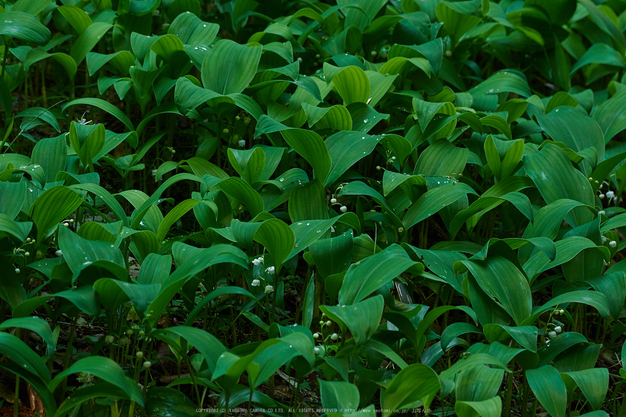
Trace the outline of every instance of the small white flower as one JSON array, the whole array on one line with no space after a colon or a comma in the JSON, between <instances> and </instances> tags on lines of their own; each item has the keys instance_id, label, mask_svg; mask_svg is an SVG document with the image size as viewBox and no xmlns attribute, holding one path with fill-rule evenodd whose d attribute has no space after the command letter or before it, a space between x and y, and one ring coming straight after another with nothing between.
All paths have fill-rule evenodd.
<instances>
[{"instance_id":1,"label":"small white flower","mask_svg":"<svg viewBox=\"0 0 626 417\"><path fill-rule=\"evenodd\" d=\"M609 242L609 246L612 248L615 248L617 246L617 242L613 240Z\"/></svg>"},{"instance_id":2,"label":"small white flower","mask_svg":"<svg viewBox=\"0 0 626 417\"><path fill-rule=\"evenodd\" d=\"M330 232L335 232L335 229L332 225L330 229L332 231Z\"/></svg>"},{"instance_id":3,"label":"small white flower","mask_svg":"<svg viewBox=\"0 0 626 417\"><path fill-rule=\"evenodd\" d=\"M328 320L326 323L327 326L330 326L332 324L331 320Z\"/></svg>"},{"instance_id":4,"label":"small white flower","mask_svg":"<svg viewBox=\"0 0 626 417\"><path fill-rule=\"evenodd\" d=\"M243 138L242 140L239 140L238 143L239 147L243 148L244 146L245 148L246 142Z\"/></svg>"},{"instance_id":5,"label":"small white flower","mask_svg":"<svg viewBox=\"0 0 626 417\"><path fill-rule=\"evenodd\" d=\"M602 235L604 236L601 236L602 243L605 243L608 239L607 240L606 236Z\"/></svg>"},{"instance_id":6,"label":"small white flower","mask_svg":"<svg viewBox=\"0 0 626 417\"><path fill-rule=\"evenodd\" d=\"M320 336L320 334L316 332L316 333L313 334L313 338L316 339L318 339Z\"/></svg>"},{"instance_id":7,"label":"small white flower","mask_svg":"<svg viewBox=\"0 0 626 417\"><path fill-rule=\"evenodd\" d=\"M336 198L331 198L330 201L332 204L338 203L337 202Z\"/></svg>"},{"instance_id":8,"label":"small white flower","mask_svg":"<svg viewBox=\"0 0 626 417\"><path fill-rule=\"evenodd\" d=\"M64 222L63 225L63 226L68 227L69 227L69 223L68 222Z\"/></svg>"},{"instance_id":9,"label":"small white flower","mask_svg":"<svg viewBox=\"0 0 626 417\"><path fill-rule=\"evenodd\" d=\"M334 333L330 336L331 340L336 341L338 338L338 334L336 333Z\"/></svg>"},{"instance_id":10,"label":"small white flower","mask_svg":"<svg viewBox=\"0 0 626 417\"><path fill-rule=\"evenodd\" d=\"M554 331L550 331L549 333L548 331L548 336L551 338L553 338L557 336L557 333Z\"/></svg>"},{"instance_id":11,"label":"small white flower","mask_svg":"<svg viewBox=\"0 0 626 417\"><path fill-rule=\"evenodd\" d=\"M267 285L265 288L265 293L268 294L272 293L274 290L273 286L271 285Z\"/></svg>"},{"instance_id":12,"label":"small white flower","mask_svg":"<svg viewBox=\"0 0 626 417\"><path fill-rule=\"evenodd\" d=\"M562 327L560 326L556 326L554 329L555 332L557 333L561 333L562 331Z\"/></svg>"},{"instance_id":13,"label":"small white flower","mask_svg":"<svg viewBox=\"0 0 626 417\"><path fill-rule=\"evenodd\" d=\"M614 192L612 191L607 191L606 193L606 197L610 199L614 198L615 196Z\"/></svg>"},{"instance_id":14,"label":"small white flower","mask_svg":"<svg viewBox=\"0 0 626 417\"><path fill-rule=\"evenodd\" d=\"M30 254L27 250L24 254L24 256L28 257L29 255L30 257Z\"/></svg>"},{"instance_id":15,"label":"small white flower","mask_svg":"<svg viewBox=\"0 0 626 417\"><path fill-rule=\"evenodd\" d=\"M269 274L273 274L271 275L275 274L275 267L273 266L271 266L267 268L266 271Z\"/></svg>"},{"instance_id":16,"label":"small white flower","mask_svg":"<svg viewBox=\"0 0 626 417\"><path fill-rule=\"evenodd\" d=\"M599 198L602 199L606 198L605 197L605 195L601 193L600 195L599 193Z\"/></svg>"},{"instance_id":17,"label":"small white flower","mask_svg":"<svg viewBox=\"0 0 626 417\"><path fill-rule=\"evenodd\" d=\"M559 313L562 314L566 313L565 312L565 311L566 310L560 309Z\"/></svg>"},{"instance_id":18,"label":"small white flower","mask_svg":"<svg viewBox=\"0 0 626 417\"><path fill-rule=\"evenodd\" d=\"M157 173L157 169L153 169L152 172L152 176L155 176L156 178Z\"/></svg>"},{"instance_id":19,"label":"small white flower","mask_svg":"<svg viewBox=\"0 0 626 417\"><path fill-rule=\"evenodd\" d=\"M56 256L60 256L59 257L63 255L62 251L60 249L55 252Z\"/></svg>"},{"instance_id":20,"label":"small white flower","mask_svg":"<svg viewBox=\"0 0 626 417\"><path fill-rule=\"evenodd\" d=\"M251 286L256 287L260 286L260 280L258 279L254 279L251 284Z\"/></svg>"},{"instance_id":21,"label":"small white flower","mask_svg":"<svg viewBox=\"0 0 626 417\"><path fill-rule=\"evenodd\" d=\"M314 347L314 352L317 356L318 355L320 351L319 347Z\"/></svg>"},{"instance_id":22,"label":"small white flower","mask_svg":"<svg viewBox=\"0 0 626 417\"><path fill-rule=\"evenodd\" d=\"M15 268L15 273L18 274L22 271L18 268Z\"/></svg>"},{"instance_id":23,"label":"small white flower","mask_svg":"<svg viewBox=\"0 0 626 417\"><path fill-rule=\"evenodd\" d=\"M261 262L260 258L255 258L257 259L252 260L253 265L257 266L261 264Z\"/></svg>"},{"instance_id":24,"label":"small white flower","mask_svg":"<svg viewBox=\"0 0 626 417\"><path fill-rule=\"evenodd\" d=\"M606 214L604 210L601 210L597 213L600 215L605 215Z\"/></svg>"},{"instance_id":25,"label":"small white flower","mask_svg":"<svg viewBox=\"0 0 626 417\"><path fill-rule=\"evenodd\" d=\"M604 267L609 266L609 262L608 264L604 259L603 261L603 265L606 266Z\"/></svg>"},{"instance_id":26,"label":"small white flower","mask_svg":"<svg viewBox=\"0 0 626 417\"><path fill-rule=\"evenodd\" d=\"M341 206L340 209L341 212L343 213L347 212L347 207L345 206Z\"/></svg>"}]
</instances>

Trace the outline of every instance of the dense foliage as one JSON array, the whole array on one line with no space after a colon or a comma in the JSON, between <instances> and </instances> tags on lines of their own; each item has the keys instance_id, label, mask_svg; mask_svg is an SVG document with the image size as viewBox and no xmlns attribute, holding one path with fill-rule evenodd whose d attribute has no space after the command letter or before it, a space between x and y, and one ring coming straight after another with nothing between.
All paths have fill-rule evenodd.
<instances>
[{"instance_id":1,"label":"dense foliage","mask_svg":"<svg viewBox=\"0 0 626 417\"><path fill-rule=\"evenodd\" d=\"M0 382L2 405L18 410L30 395L34 409L51 416L124 415L191 416L223 413L278 415L390 415L402 412L448 416L626 415L624 353L626 279L624 190L626 183L625 0L444 1L440 0L220 0L0 0L0 103L4 113L0 152Z\"/></svg>"}]
</instances>

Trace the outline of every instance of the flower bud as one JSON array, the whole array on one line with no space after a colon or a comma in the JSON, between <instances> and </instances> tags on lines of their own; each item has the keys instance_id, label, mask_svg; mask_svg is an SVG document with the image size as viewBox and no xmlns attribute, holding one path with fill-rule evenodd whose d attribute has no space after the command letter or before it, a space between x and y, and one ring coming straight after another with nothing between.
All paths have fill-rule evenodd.
<instances>
[{"instance_id":1,"label":"flower bud","mask_svg":"<svg viewBox=\"0 0 626 417\"><path fill-rule=\"evenodd\" d=\"M554 331L550 331L549 333L548 331L548 336L549 338L553 338L557 336L557 333Z\"/></svg>"},{"instance_id":2,"label":"flower bud","mask_svg":"<svg viewBox=\"0 0 626 417\"><path fill-rule=\"evenodd\" d=\"M609 242L609 246L612 248L615 248L617 246L617 242L613 240Z\"/></svg>"},{"instance_id":3,"label":"flower bud","mask_svg":"<svg viewBox=\"0 0 626 417\"><path fill-rule=\"evenodd\" d=\"M144 355L143 352L139 351L136 353L136 357L139 359L143 358Z\"/></svg>"},{"instance_id":4,"label":"flower bud","mask_svg":"<svg viewBox=\"0 0 626 417\"><path fill-rule=\"evenodd\" d=\"M560 326L556 326L554 329L555 332L557 333L561 333L562 331L562 327Z\"/></svg>"},{"instance_id":5,"label":"flower bud","mask_svg":"<svg viewBox=\"0 0 626 417\"><path fill-rule=\"evenodd\" d=\"M313 334L313 338L316 339L318 339L320 336L320 334L316 332L316 333Z\"/></svg>"},{"instance_id":6,"label":"flower bud","mask_svg":"<svg viewBox=\"0 0 626 417\"><path fill-rule=\"evenodd\" d=\"M143 368L148 369L152 366L152 363L149 361L145 361L143 364Z\"/></svg>"},{"instance_id":7,"label":"flower bud","mask_svg":"<svg viewBox=\"0 0 626 417\"><path fill-rule=\"evenodd\" d=\"M342 206L341 205L340 210L342 213L346 213L347 212L347 208L346 206Z\"/></svg>"},{"instance_id":8,"label":"flower bud","mask_svg":"<svg viewBox=\"0 0 626 417\"><path fill-rule=\"evenodd\" d=\"M330 336L331 340L336 341L338 338L338 334L336 333L334 333Z\"/></svg>"},{"instance_id":9,"label":"flower bud","mask_svg":"<svg viewBox=\"0 0 626 417\"><path fill-rule=\"evenodd\" d=\"M337 199L336 198L332 198L331 197L330 202L333 204L337 203Z\"/></svg>"}]
</instances>

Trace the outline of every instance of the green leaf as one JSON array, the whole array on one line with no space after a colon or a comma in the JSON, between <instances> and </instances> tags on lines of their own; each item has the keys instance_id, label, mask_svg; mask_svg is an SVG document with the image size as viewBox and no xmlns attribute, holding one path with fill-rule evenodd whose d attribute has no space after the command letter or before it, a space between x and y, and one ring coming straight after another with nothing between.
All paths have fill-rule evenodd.
<instances>
[{"instance_id":1,"label":"green leaf","mask_svg":"<svg viewBox=\"0 0 626 417\"><path fill-rule=\"evenodd\" d=\"M622 67L622 68L626 67L626 62L621 54L611 47L603 43L597 43L592 45L571 69L570 74L572 74L580 68L589 64L603 64Z\"/></svg>"},{"instance_id":2,"label":"green leaf","mask_svg":"<svg viewBox=\"0 0 626 417\"><path fill-rule=\"evenodd\" d=\"M524 159L524 168L537 187L545 201L549 204L560 199L568 199L578 201L591 207L595 206L593 191L588 179L579 171L575 169L564 151L556 146L548 145L535 154L529 154ZM565 220L572 225L580 225L590 222L593 216L583 208L576 208L572 213L566 216Z\"/></svg>"},{"instance_id":3,"label":"green leaf","mask_svg":"<svg viewBox=\"0 0 626 417\"><path fill-rule=\"evenodd\" d=\"M523 274L512 262L505 258L500 256L494 256L482 261L469 259L471 260L459 261L474 277L482 289L489 297L506 311L514 320L516 324L520 325L524 320L530 316L532 308L532 297L530 287L526 278ZM506 280L499 279L507 276Z\"/></svg>"},{"instance_id":4,"label":"green leaf","mask_svg":"<svg viewBox=\"0 0 626 417\"><path fill-rule=\"evenodd\" d=\"M428 177L450 176L462 173L467 163L469 155L469 150L465 148L456 147L446 140L439 140L425 149L425 151L421 153L414 170L414 174L419 174Z\"/></svg>"},{"instance_id":5,"label":"green leaf","mask_svg":"<svg viewBox=\"0 0 626 417\"><path fill-rule=\"evenodd\" d=\"M538 329L534 326L507 326L491 323L484 326L483 331L487 340L491 343L495 341L502 342L511 337L522 347L534 353L537 353L537 345Z\"/></svg>"},{"instance_id":6,"label":"green leaf","mask_svg":"<svg viewBox=\"0 0 626 417\"><path fill-rule=\"evenodd\" d=\"M596 410L601 407L607 394L609 383L609 371L605 368L594 368L580 371L566 372L561 373L561 376L566 383L571 382L575 383L581 390L583 394L593 409Z\"/></svg>"},{"instance_id":7,"label":"green leaf","mask_svg":"<svg viewBox=\"0 0 626 417\"><path fill-rule=\"evenodd\" d=\"M480 401L457 401L455 404L455 413L460 417L500 417L502 410L502 400L499 396L495 396L492 398Z\"/></svg>"},{"instance_id":8,"label":"green leaf","mask_svg":"<svg viewBox=\"0 0 626 417\"><path fill-rule=\"evenodd\" d=\"M41 240L51 235L60 222L71 214L81 204L83 200L78 194L67 187L63 186L56 186L47 190L38 197L30 208L29 214L37 228L37 240Z\"/></svg>"},{"instance_id":9,"label":"green leaf","mask_svg":"<svg viewBox=\"0 0 626 417\"><path fill-rule=\"evenodd\" d=\"M351 383L342 381L329 381L319 380L320 392L322 407L326 409L336 410L339 413L351 413L355 412L359 406L360 395L357 386Z\"/></svg>"},{"instance_id":10,"label":"green leaf","mask_svg":"<svg viewBox=\"0 0 626 417\"><path fill-rule=\"evenodd\" d=\"M352 233L342 233L341 235L325 239L318 240L309 246L309 251L315 263L317 271L324 279L330 275L336 274L345 271L352 260L354 243Z\"/></svg>"},{"instance_id":11,"label":"green leaf","mask_svg":"<svg viewBox=\"0 0 626 417\"><path fill-rule=\"evenodd\" d=\"M403 224L407 229L437 213L445 207L455 202L468 194L477 194L469 185L462 183L449 183L427 191L411 206L402 219Z\"/></svg>"},{"instance_id":12,"label":"green leaf","mask_svg":"<svg viewBox=\"0 0 626 417\"><path fill-rule=\"evenodd\" d=\"M165 417L166 414L172 417L185 417L197 415L196 406L185 394L175 388L165 387L153 387L147 390L146 403L146 411L149 415Z\"/></svg>"},{"instance_id":13,"label":"green leaf","mask_svg":"<svg viewBox=\"0 0 626 417\"><path fill-rule=\"evenodd\" d=\"M544 116L537 114L537 120L544 131L555 141L563 142L571 149L578 152L591 147L595 148L597 152L597 163L604 161L604 146L605 140L599 125L591 118L581 113L572 107L567 106L563 106Z\"/></svg>"},{"instance_id":14,"label":"green leaf","mask_svg":"<svg viewBox=\"0 0 626 417\"><path fill-rule=\"evenodd\" d=\"M48 384L50 381L50 374L42 358L37 354L27 345L17 337L5 332L0 332L0 352L4 355L12 362L18 366L36 375L43 383Z\"/></svg>"},{"instance_id":15,"label":"green leaf","mask_svg":"<svg viewBox=\"0 0 626 417\"><path fill-rule=\"evenodd\" d=\"M76 39L72 46L70 53L71 57L75 60L77 65L80 65L87 55L96 45L105 34L112 28L111 24L103 22L94 22L86 28L82 34Z\"/></svg>"},{"instance_id":16,"label":"green leaf","mask_svg":"<svg viewBox=\"0 0 626 417\"><path fill-rule=\"evenodd\" d=\"M399 275L406 270L418 264L417 262L412 261L406 253L400 246L392 245L384 250L361 261L360 263L351 265L346 274L341 288L339 292L339 304L354 304L364 299L376 290Z\"/></svg>"},{"instance_id":17,"label":"green leaf","mask_svg":"<svg viewBox=\"0 0 626 417\"><path fill-rule=\"evenodd\" d=\"M34 16L23 11L9 11L2 14L0 21L0 34L27 42L35 43L40 45L44 45L50 40L51 34L50 30L45 26Z\"/></svg>"},{"instance_id":18,"label":"green leaf","mask_svg":"<svg viewBox=\"0 0 626 417\"><path fill-rule=\"evenodd\" d=\"M327 138L325 142L331 159L331 164L330 171L324 182L325 187L331 185L352 166L361 159L372 153L374 149L382 137L380 136L372 136L356 132L341 131Z\"/></svg>"},{"instance_id":19,"label":"green leaf","mask_svg":"<svg viewBox=\"0 0 626 417\"><path fill-rule=\"evenodd\" d=\"M92 20L88 13L79 7L63 5L56 9L70 24L80 35L84 33L87 28L92 24Z\"/></svg>"},{"instance_id":20,"label":"green leaf","mask_svg":"<svg viewBox=\"0 0 626 417\"><path fill-rule=\"evenodd\" d=\"M272 257L275 267L275 273L278 277L282 264L294 248L295 240L294 234L287 224L282 221L277 219L264 221L255 234L254 239L265 247Z\"/></svg>"},{"instance_id":21,"label":"green leaf","mask_svg":"<svg viewBox=\"0 0 626 417\"><path fill-rule=\"evenodd\" d=\"M193 199L188 199L183 201L170 210L164 218L159 226L157 233L157 238L159 241L163 241L167 235L172 225L180 219L184 215L201 201Z\"/></svg>"},{"instance_id":22,"label":"green leaf","mask_svg":"<svg viewBox=\"0 0 626 417\"><path fill-rule=\"evenodd\" d=\"M123 370L116 362L106 357L100 356L92 356L81 359L68 368L57 375L48 385L52 391L68 376L75 373L88 373L98 377L119 388L126 392L128 397L139 404L143 406L143 396L137 384L133 381L125 377Z\"/></svg>"},{"instance_id":23,"label":"green leaf","mask_svg":"<svg viewBox=\"0 0 626 417\"><path fill-rule=\"evenodd\" d=\"M352 305L324 306L319 307L331 320L337 322L343 331L347 327L350 331L357 345L362 345L372 336L379 326L384 306L384 301L382 295L377 295Z\"/></svg>"},{"instance_id":24,"label":"green leaf","mask_svg":"<svg viewBox=\"0 0 626 417\"><path fill-rule=\"evenodd\" d=\"M214 336L207 332L200 329L189 326L175 326L164 329L160 329L154 333L153 332L155 338L161 339L163 335L167 337L169 335L176 335L183 338L188 341L188 343L195 347L205 360L211 373L215 372L217 362L221 354L227 351L223 344Z\"/></svg>"},{"instance_id":25,"label":"green leaf","mask_svg":"<svg viewBox=\"0 0 626 417\"><path fill-rule=\"evenodd\" d=\"M605 143L608 143L617 134L625 129L626 129L626 116L619 110L626 106L626 91L620 91L612 97L601 104L596 108L592 116L600 126L604 135Z\"/></svg>"},{"instance_id":26,"label":"green leaf","mask_svg":"<svg viewBox=\"0 0 626 417\"><path fill-rule=\"evenodd\" d=\"M489 95L503 93L514 93L524 97L531 97L531 92L529 86L524 76L519 72L511 70L503 70L497 72L468 92L475 97L483 95Z\"/></svg>"},{"instance_id":27,"label":"green leaf","mask_svg":"<svg viewBox=\"0 0 626 417\"><path fill-rule=\"evenodd\" d=\"M47 345L48 349L46 355L51 356L56 346L56 340L51 329L49 324L44 319L37 317L25 317L23 318L16 318L8 319L0 323L0 330L15 327L29 330L35 333L41 337Z\"/></svg>"},{"instance_id":28,"label":"green leaf","mask_svg":"<svg viewBox=\"0 0 626 417\"><path fill-rule=\"evenodd\" d=\"M530 387L542 406L553 416L558 417L563 417L566 415L567 397L567 392L566 387L558 372L553 366L548 365L537 369L531 369L526 371L526 377Z\"/></svg>"},{"instance_id":29,"label":"green leaf","mask_svg":"<svg viewBox=\"0 0 626 417\"><path fill-rule=\"evenodd\" d=\"M424 408L428 408L431 402L440 388L440 383L437 374L428 366L421 364L411 364L399 372L392 380L385 390L381 394L381 405L383 409L383 417L391 416L398 410L409 408L420 399Z\"/></svg>"},{"instance_id":30,"label":"green leaf","mask_svg":"<svg viewBox=\"0 0 626 417\"><path fill-rule=\"evenodd\" d=\"M466 401L479 402L497 397L497 393L502 383L505 370L493 368L478 364L467 368L460 372L455 387L457 401Z\"/></svg>"},{"instance_id":31,"label":"green leaf","mask_svg":"<svg viewBox=\"0 0 626 417\"><path fill-rule=\"evenodd\" d=\"M242 45L230 40L224 39L217 42L211 50L205 57L202 66L202 80L204 87L224 95L235 93L240 93L245 89L255 76L262 52L262 46Z\"/></svg>"},{"instance_id":32,"label":"green leaf","mask_svg":"<svg viewBox=\"0 0 626 417\"><path fill-rule=\"evenodd\" d=\"M76 105L87 105L96 107L110 114L119 120L130 130L134 130L134 127L129 117L125 114L116 106L104 100L97 98L83 98L74 100L68 103L63 106L62 111L65 111L68 107Z\"/></svg>"},{"instance_id":33,"label":"green leaf","mask_svg":"<svg viewBox=\"0 0 626 417\"><path fill-rule=\"evenodd\" d=\"M330 155L326 145L320 136L316 133L311 131L299 129L287 130L281 132L286 142L311 165L315 173L315 177L321 181L325 181L331 169L332 164Z\"/></svg>"},{"instance_id":34,"label":"green leaf","mask_svg":"<svg viewBox=\"0 0 626 417\"><path fill-rule=\"evenodd\" d=\"M82 238L70 230L66 227L60 227L58 237L59 246L70 269L74 273L73 280L74 282L84 269L99 266L111 271L120 279L126 279L127 273L123 256L120 250L116 247L108 242L96 241L92 241Z\"/></svg>"},{"instance_id":35,"label":"green leaf","mask_svg":"<svg viewBox=\"0 0 626 417\"><path fill-rule=\"evenodd\" d=\"M370 97L370 83L366 73L361 68L354 66L350 66L343 69L331 79L335 87L335 88L343 100L345 106L357 102L369 104Z\"/></svg>"}]
</instances>

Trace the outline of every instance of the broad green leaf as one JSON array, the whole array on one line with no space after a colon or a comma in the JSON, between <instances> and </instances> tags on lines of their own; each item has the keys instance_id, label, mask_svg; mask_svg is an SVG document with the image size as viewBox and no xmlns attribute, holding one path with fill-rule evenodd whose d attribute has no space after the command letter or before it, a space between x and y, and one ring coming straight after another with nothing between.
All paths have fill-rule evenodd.
<instances>
[{"instance_id":1,"label":"broad green leaf","mask_svg":"<svg viewBox=\"0 0 626 417\"><path fill-rule=\"evenodd\" d=\"M76 280L84 269L96 267L101 267L108 270L120 279L126 279L127 275L124 259L120 250L116 247L108 242L98 241L92 241L84 239L65 227L60 227L58 237L59 246L68 265L74 275L73 280Z\"/></svg>"},{"instance_id":2,"label":"broad green leaf","mask_svg":"<svg viewBox=\"0 0 626 417\"><path fill-rule=\"evenodd\" d=\"M70 24L80 35L84 33L87 28L92 24L92 20L88 13L84 10L78 7L74 6L63 5L56 9Z\"/></svg>"},{"instance_id":3,"label":"broad green leaf","mask_svg":"<svg viewBox=\"0 0 626 417\"><path fill-rule=\"evenodd\" d=\"M504 370L493 368L478 364L467 368L460 372L455 387L456 401L467 401L478 402L490 399L496 397L504 376Z\"/></svg>"},{"instance_id":4,"label":"broad green leaf","mask_svg":"<svg viewBox=\"0 0 626 417\"><path fill-rule=\"evenodd\" d=\"M597 410L601 407L606 397L609 386L609 371L605 368L594 368L581 371L567 372L561 373L561 376L566 383L573 382L580 388L583 394L593 409Z\"/></svg>"},{"instance_id":5,"label":"broad green leaf","mask_svg":"<svg viewBox=\"0 0 626 417\"><path fill-rule=\"evenodd\" d=\"M324 408L327 409L337 410L338 413L351 413L356 411L359 405L360 395L357 386L351 383L342 381L329 381L319 380L321 401Z\"/></svg>"},{"instance_id":6,"label":"broad green leaf","mask_svg":"<svg viewBox=\"0 0 626 417\"><path fill-rule=\"evenodd\" d=\"M597 43L592 45L571 69L570 73L573 73L583 66L590 64L603 64L622 67L626 67L626 62L621 54L611 47L603 43Z\"/></svg>"},{"instance_id":7,"label":"broad green leaf","mask_svg":"<svg viewBox=\"0 0 626 417\"><path fill-rule=\"evenodd\" d=\"M468 160L469 149L457 147L451 144L446 140L439 140L425 149L425 151L421 153L414 170L414 174L429 177L451 176L461 174L464 170Z\"/></svg>"},{"instance_id":8,"label":"broad green leaf","mask_svg":"<svg viewBox=\"0 0 626 417\"><path fill-rule=\"evenodd\" d=\"M401 220L407 229L437 213L445 207L448 206L468 194L477 194L469 185L462 183L449 183L427 191L412 205Z\"/></svg>"},{"instance_id":9,"label":"broad green leaf","mask_svg":"<svg viewBox=\"0 0 626 417\"><path fill-rule=\"evenodd\" d=\"M366 73L361 68L354 66L349 66L342 70L331 79L337 91L343 100L345 106L358 102L369 104L370 97L370 83Z\"/></svg>"},{"instance_id":10,"label":"broad green leaf","mask_svg":"<svg viewBox=\"0 0 626 417\"><path fill-rule=\"evenodd\" d=\"M160 338L161 334L166 336L169 335L176 335L185 339L186 340L201 353L211 372L215 371L216 364L221 353L226 352L226 349L220 341L214 336L207 332L200 329L189 326L176 326L163 329L159 329L153 337Z\"/></svg>"},{"instance_id":11,"label":"broad green leaf","mask_svg":"<svg viewBox=\"0 0 626 417\"><path fill-rule=\"evenodd\" d=\"M107 32L111 29L112 25L104 22L94 22L86 28L82 34L76 39L72 46L70 54L72 58L76 61L77 65L79 65Z\"/></svg>"},{"instance_id":12,"label":"broad green leaf","mask_svg":"<svg viewBox=\"0 0 626 417\"><path fill-rule=\"evenodd\" d=\"M320 306L320 309L332 320L339 324L342 330L349 329L357 345L362 345L372 336L377 329L381 319L384 306L383 295L378 295L351 305L325 306Z\"/></svg>"},{"instance_id":13,"label":"broad green leaf","mask_svg":"<svg viewBox=\"0 0 626 417\"><path fill-rule=\"evenodd\" d=\"M164 240L168 233L172 225L176 222L189 211L195 207L200 201L192 199L188 199L183 201L177 205L169 211L162 221L157 232L157 239L160 241Z\"/></svg>"},{"instance_id":14,"label":"broad green leaf","mask_svg":"<svg viewBox=\"0 0 626 417\"><path fill-rule=\"evenodd\" d=\"M254 239L265 247L272 257L276 269L275 273L278 277L282 264L294 248L295 240L294 234L287 224L280 220L276 219L266 221L261 225L254 235Z\"/></svg>"},{"instance_id":15,"label":"broad green leaf","mask_svg":"<svg viewBox=\"0 0 626 417\"><path fill-rule=\"evenodd\" d=\"M17 10L3 13L0 20L0 34L23 41L35 43L41 45L47 44L51 36L50 30L45 26L34 16L26 12Z\"/></svg>"},{"instance_id":16,"label":"broad green leaf","mask_svg":"<svg viewBox=\"0 0 626 417\"><path fill-rule=\"evenodd\" d=\"M537 115L537 120L544 131L555 141L563 142L571 149L575 151L582 151L590 147L594 147L597 152L597 163L604 161L604 146L605 140L598 124L591 118L582 114L573 108L568 106L563 106L544 116Z\"/></svg>"},{"instance_id":17,"label":"broad green leaf","mask_svg":"<svg viewBox=\"0 0 626 417\"><path fill-rule=\"evenodd\" d=\"M621 91L619 92L596 108L592 116L600 126L604 135L605 144L607 143L617 134L626 128L626 116L620 111L626 104L626 91Z\"/></svg>"},{"instance_id":18,"label":"broad green leaf","mask_svg":"<svg viewBox=\"0 0 626 417\"><path fill-rule=\"evenodd\" d=\"M47 356L50 356L56 346L56 340L51 329L49 324L44 319L37 317L26 317L22 318L16 318L8 319L0 323L0 330L2 330L15 327L29 330L39 335L48 346Z\"/></svg>"},{"instance_id":19,"label":"broad green leaf","mask_svg":"<svg viewBox=\"0 0 626 417\"><path fill-rule=\"evenodd\" d=\"M386 417L393 415L396 411L411 407L417 400L421 400L424 408L428 408L431 402L440 388L440 382L436 373L428 366L421 364L411 364L399 372L392 380L385 390L381 394L381 405L383 409L383 416Z\"/></svg>"},{"instance_id":20,"label":"broad green leaf","mask_svg":"<svg viewBox=\"0 0 626 417\"><path fill-rule=\"evenodd\" d=\"M376 290L406 270L418 264L410 259L404 250L399 246L394 245L389 247L384 250L361 261L360 263L351 265L346 274L339 295L339 304L354 304L364 299Z\"/></svg>"},{"instance_id":21,"label":"broad green leaf","mask_svg":"<svg viewBox=\"0 0 626 417\"><path fill-rule=\"evenodd\" d=\"M455 413L460 417L500 417L502 410L502 399L498 396L493 396L495 397L480 401L457 401L455 404Z\"/></svg>"},{"instance_id":22,"label":"broad green leaf","mask_svg":"<svg viewBox=\"0 0 626 417\"><path fill-rule=\"evenodd\" d=\"M595 205L592 188L587 178L572 166L571 162L564 151L558 147L547 145L536 154L528 155L524 158L524 168L537 187L545 201L549 204L560 199L567 199L574 200L593 207ZM582 208L575 208L572 213L566 216L565 220L572 225L579 225L591 222L592 214Z\"/></svg>"},{"instance_id":23,"label":"broad green leaf","mask_svg":"<svg viewBox=\"0 0 626 417\"><path fill-rule=\"evenodd\" d=\"M372 153L374 149L382 137L380 136L371 136L363 133L342 131L335 134L327 138L325 142L331 161L330 171L324 183L327 187L332 184L352 166L361 159Z\"/></svg>"},{"instance_id":24,"label":"broad green leaf","mask_svg":"<svg viewBox=\"0 0 626 417\"><path fill-rule=\"evenodd\" d=\"M553 366L548 365L543 367L535 369L526 370L526 377L529 385L539 402L552 416L559 417L563 417L566 415L567 397L567 391L562 379L558 372Z\"/></svg>"},{"instance_id":25,"label":"broad green leaf","mask_svg":"<svg viewBox=\"0 0 626 417\"><path fill-rule=\"evenodd\" d=\"M240 45L231 40L223 39L218 42L205 57L202 66L202 80L204 87L223 95L235 93L240 93L245 89L255 76L263 48L259 44L258 46L248 45Z\"/></svg>"},{"instance_id":26,"label":"broad green leaf","mask_svg":"<svg viewBox=\"0 0 626 417\"><path fill-rule=\"evenodd\" d=\"M80 105L87 105L96 107L103 111L107 112L119 120L130 130L134 130L134 127L129 117L125 114L116 106L104 100L97 98L83 98L74 100L69 103L65 104L62 109L64 112L69 106Z\"/></svg>"},{"instance_id":27,"label":"broad green leaf","mask_svg":"<svg viewBox=\"0 0 626 417\"><path fill-rule=\"evenodd\" d=\"M482 289L489 297L506 311L514 320L516 324L520 325L524 320L530 316L532 308L532 297L530 287L526 278L520 270L516 268L514 264L506 258L499 256L494 256L482 261L474 260L459 261L474 277ZM508 277L503 281L501 277Z\"/></svg>"},{"instance_id":28,"label":"broad green leaf","mask_svg":"<svg viewBox=\"0 0 626 417\"><path fill-rule=\"evenodd\" d=\"M67 187L63 186L56 186L47 190L36 199L29 211L30 216L37 228L37 240L41 240L49 236L63 219L70 215L83 201L78 194Z\"/></svg>"},{"instance_id":29,"label":"broad green leaf","mask_svg":"<svg viewBox=\"0 0 626 417\"><path fill-rule=\"evenodd\" d=\"M50 382L50 374L42 358L27 345L17 337L5 332L0 332L0 352L8 358L12 362L37 376L42 383L47 384Z\"/></svg>"}]
</instances>

